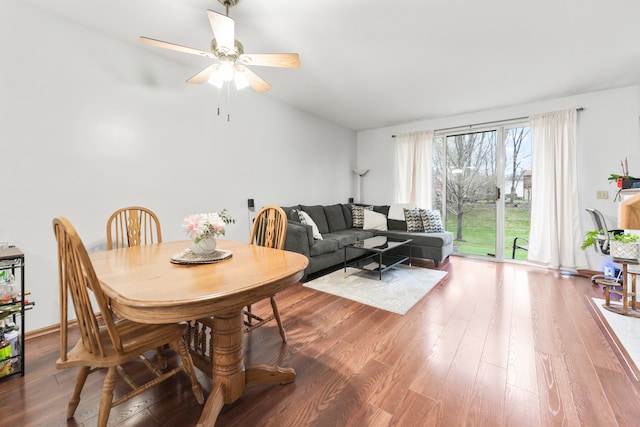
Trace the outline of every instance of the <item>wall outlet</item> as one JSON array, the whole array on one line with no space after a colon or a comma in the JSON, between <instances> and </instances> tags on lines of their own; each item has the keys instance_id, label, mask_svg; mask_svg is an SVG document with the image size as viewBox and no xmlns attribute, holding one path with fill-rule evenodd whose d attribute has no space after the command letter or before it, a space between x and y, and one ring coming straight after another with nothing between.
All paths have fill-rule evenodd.
<instances>
[{"instance_id":1,"label":"wall outlet","mask_svg":"<svg viewBox=\"0 0 640 427\"><path fill-rule=\"evenodd\" d=\"M597 199L607 199L609 198L608 191L597 191L596 194Z\"/></svg>"}]
</instances>

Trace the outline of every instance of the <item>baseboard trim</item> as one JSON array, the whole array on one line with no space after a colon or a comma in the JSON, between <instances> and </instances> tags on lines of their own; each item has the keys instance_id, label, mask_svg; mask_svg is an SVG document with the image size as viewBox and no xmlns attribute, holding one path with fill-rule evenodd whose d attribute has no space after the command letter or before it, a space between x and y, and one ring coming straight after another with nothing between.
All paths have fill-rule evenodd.
<instances>
[{"instance_id":1,"label":"baseboard trim","mask_svg":"<svg viewBox=\"0 0 640 427\"><path fill-rule=\"evenodd\" d=\"M60 330L60 326L59 324L55 324L47 327L34 330L27 332L25 332L25 340L30 340L28 339L36 338L53 333L59 332Z\"/></svg>"},{"instance_id":2,"label":"baseboard trim","mask_svg":"<svg viewBox=\"0 0 640 427\"><path fill-rule=\"evenodd\" d=\"M25 333L25 341L33 338L37 338L42 336L60 332L60 324L55 324L50 326L26 332ZM78 323L76 319L68 320L67 324L69 328L77 327ZM101 321L101 316L96 314L96 317L99 322Z\"/></svg>"}]
</instances>

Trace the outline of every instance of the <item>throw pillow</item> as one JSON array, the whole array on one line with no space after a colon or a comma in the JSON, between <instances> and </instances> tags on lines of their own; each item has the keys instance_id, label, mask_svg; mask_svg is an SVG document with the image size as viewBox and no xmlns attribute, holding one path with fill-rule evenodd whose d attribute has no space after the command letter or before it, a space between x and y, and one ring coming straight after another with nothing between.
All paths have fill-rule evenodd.
<instances>
[{"instance_id":1,"label":"throw pillow","mask_svg":"<svg viewBox=\"0 0 640 427\"><path fill-rule=\"evenodd\" d=\"M419 209L409 209L405 208L404 210L405 220L407 224L407 232L423 232L424 228L422 218Z\"/></svg>"},{"instance_id":2,"label":"throw pillow","mask_svg":"<svg viewBox=\"0 0 640 427\"><path fill-rule=\"evenodd\" d=\"M420 209L421 219L422 217L423 227L425 232L443 232L445 231L444 227L442 223L440 212L439 210L432 210Z\"/></svg>"},{"instance_id":3,"label":"throw pillow","mask_svg":"<svg viewBox=\"0 0 640 427\"><path fill-rule=\"evenodd\" d=\"M300 222L307 225L308 225L312 227L313 235L314 239L319 240L323 240L321 233L320 233L316 224L311 218L308 213L305 212L301 210L298 211Z\"/></svg>"},{"instance_id":4,"label":"throw pillow","mask_svg":"<svg viewBox=\"0 0 640 427\"><path fill-rule=\"evenodd\" d=\"M288 207L283 207L281 208L285 211L288 220L291 220L296 222L300 222L298 213L299 207L298 205L294 206Z\"/></svg>"},{"instance_id":5,"label":"throw pillow","mask_svg":"<svg viewBox=\"0 0 640 427\"><path fill-rule=\"evenodd\" d=\"M362 206L352 205L353 225L354 228L362 228L364 224L364 209L373 211L373 206Z\"/></svg>"},{"instance_id":6,"label":"throw pillow","mask_svg":"<svg viewBox=\"0 0 640 427\"><path fill-rule=\"evenodd\" d=\"M363 228L369 230L374 230L387 231L387 216L381 213L366 209L362 211L364 212Z\"/></svg>"}]
</instances>

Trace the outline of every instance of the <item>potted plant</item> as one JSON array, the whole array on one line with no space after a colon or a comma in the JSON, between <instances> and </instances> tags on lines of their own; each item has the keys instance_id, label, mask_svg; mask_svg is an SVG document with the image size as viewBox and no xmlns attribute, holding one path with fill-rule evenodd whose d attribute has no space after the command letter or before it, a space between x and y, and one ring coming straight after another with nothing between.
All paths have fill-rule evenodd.
<instances>
[{"instance_id":1,"label":"potted plant","mask_svg":"<svg viewBox=\"0 0 640 427\"><path fill-rule=\"evenodd\" d=\"M609 232L610 240L610 255L616 258L633 259L637 259L640 257L638 245L639 236L632 233ZM585 238L581 247L582 250L586 250L590 246L598 244L598 240L602 240L600 236L603 236L604 232L603 230L593 230L585 233Z\"/></svg>"}]
</instances>

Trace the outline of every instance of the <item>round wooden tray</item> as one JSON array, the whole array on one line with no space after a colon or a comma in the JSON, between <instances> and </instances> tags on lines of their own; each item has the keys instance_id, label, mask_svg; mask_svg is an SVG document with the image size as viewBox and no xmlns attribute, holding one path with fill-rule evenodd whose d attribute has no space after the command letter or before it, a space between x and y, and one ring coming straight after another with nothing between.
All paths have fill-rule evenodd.
<instances>
[{"instance_id":1,"label":"round wooden tray","mask_svg":"<svg viewBox=\"0 0 640 427\"><path fill-rule=\"evenodd\" d=\"M232 257L232 251L228 250L215 250L212 254L208 255L197 255L192 252L190 247L183 252L179 254L172 256L170 262L176 264L207 264L219 262L227 259Z\"/></svg>"}]
</instances>

